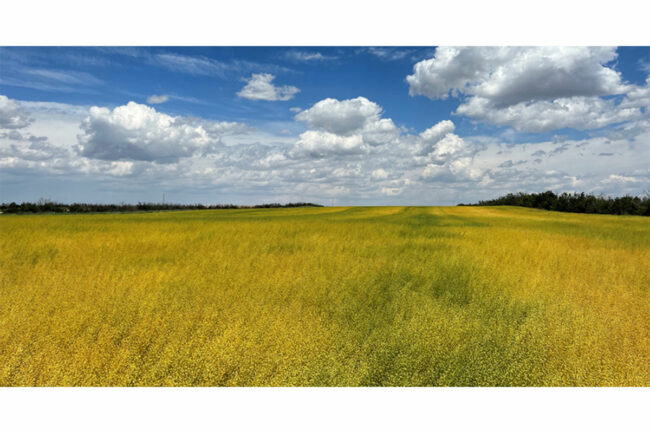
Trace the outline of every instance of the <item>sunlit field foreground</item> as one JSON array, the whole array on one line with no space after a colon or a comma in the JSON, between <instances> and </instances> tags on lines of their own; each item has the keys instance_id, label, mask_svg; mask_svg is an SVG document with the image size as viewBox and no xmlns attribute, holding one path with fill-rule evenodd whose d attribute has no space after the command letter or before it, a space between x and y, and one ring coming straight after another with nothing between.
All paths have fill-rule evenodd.
<instances>
[{"instance_id":1,"label":"sunlit field foreground","mask_svg":"<svg viewBox=\"0 0 650 433\"><path fill-rule=\"evenodd\" d=\"M375 207L194 211L151 213L77 215L0 215L0 386L177 386L323 386L588 386L650 386L650 219L643 217L568 214L508 207Z\"/></svg>"}]
</instances>

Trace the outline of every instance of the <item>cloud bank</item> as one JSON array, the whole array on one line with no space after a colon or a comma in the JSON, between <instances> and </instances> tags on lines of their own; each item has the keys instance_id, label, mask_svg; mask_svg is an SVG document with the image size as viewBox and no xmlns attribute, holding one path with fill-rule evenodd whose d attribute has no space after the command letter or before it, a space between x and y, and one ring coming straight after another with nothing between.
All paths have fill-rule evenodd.
<instances>
[{"instance_id":1,"label":"cloud bank","mask_svg":"<svg viewBox=\"0 0 650 433\"><path fill-rule=\"evenodd\" d=\"M530 132L545 132L563 128L572 128L580 130L596 129L612 124L637 119L643 116L634 94L641 91L638 87L625 83L620 73L611 66L617 59L616 47L439 47L432 58L414 64L413 74L406 77L410 96L423 95L432 99L446 99L451 96L462 98L454 114L467 116L477 121L503 126L510 126L519 131ZM623 102L602 98L625 95Z\"/></svg>"}]
</instances>

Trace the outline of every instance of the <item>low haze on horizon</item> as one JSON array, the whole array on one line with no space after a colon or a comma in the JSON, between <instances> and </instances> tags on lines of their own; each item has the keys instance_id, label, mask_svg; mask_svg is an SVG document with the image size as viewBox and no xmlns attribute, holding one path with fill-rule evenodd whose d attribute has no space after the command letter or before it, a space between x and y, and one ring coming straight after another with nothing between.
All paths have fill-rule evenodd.
<instances>
[{"instance_id":1,"label":"low haze on horizon","mask_svg":"<svg viewBox=\"0 0 650 433\"><path fill-rule=\"evenodd\" d=\"M492 198L509 192L574 191L613 195L643 195L650 186L650 47L93 47L1 47L0 52L0 202L36 201L41 197L57 201L107 203L160 201L164 191L168 202L253 204L273 202L315 202L327 205L450 205Z\"/></svg>"}]
</instances>

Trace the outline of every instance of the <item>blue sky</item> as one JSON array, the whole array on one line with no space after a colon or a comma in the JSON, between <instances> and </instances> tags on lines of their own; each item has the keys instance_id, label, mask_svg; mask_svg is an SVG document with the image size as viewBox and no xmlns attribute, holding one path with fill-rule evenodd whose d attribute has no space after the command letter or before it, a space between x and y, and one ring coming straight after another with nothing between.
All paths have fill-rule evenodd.
<instances>
[{"instance_id":1,"label":"blue sky","mask_svg":"<svg viewBox=\"0 0 650 433\"><path fill-rule=\"evenodd\" d=\"M41 198L66 201L127 202L159 200L163 190L177 202L238 203L305 200L339 204L448 204L476 200L518 190L586 191L609 194L643 194L650 186L650 132L649 47L439 47L0 47L0 136L0 201L26 201Z\"/></svg>"},{"instance_id":2,"label":"blue sky","mask_svg":"<svg viewBox=\"0 0 650 433\"><path fill-rule=\"evenodd\" d=\"M433 48L413 47L388 48L377 51L388 56L397 54L401 58L380 57L366 48L315 47L311 48L263 47L144 47L114 48L27 47L2 49L3 69L1 90L23 100L49 100L78 105L118 106L130 101L146 103L146 98L153 94L167 94L187 99L172 99L165 104L165 111L171 114L190 115L258 124L267 121L292 121L290 107L299 106L307 107L324 98L346 99L363 96L380 104L393 120L421 129L430 125L432 119L447 117L454 106L453 102L434 104L409 97L407 84L404 79L411 71L414 63L432 53ZM249 101L235 95L243 86L242 77L257 72L274 73L277 84L290 83L301 90L290 101ZM71 89L67 83L48 82L55 88L49 91L37 88L33 81L35 75L24 72L31 69L46 69L75 74L84 73L98 81ZM301 60L300 54L320 53L324 59ZM6 85L19 81L30 87Z\"/></svg>"}]
</instances>

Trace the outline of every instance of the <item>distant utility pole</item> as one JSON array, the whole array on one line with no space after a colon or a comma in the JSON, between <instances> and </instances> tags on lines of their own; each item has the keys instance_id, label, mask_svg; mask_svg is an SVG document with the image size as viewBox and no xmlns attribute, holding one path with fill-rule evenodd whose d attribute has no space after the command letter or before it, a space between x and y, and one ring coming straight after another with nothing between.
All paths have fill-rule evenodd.
<instances>
[{"instance_id":1,"label":"distant utility pole","mask_svg":"<svg viewBox=\"0 0 650 433\"><path fill-rule=\"evenodd\" d=\"M162 195L162 203L164 206L165 202L165 192L163 192Z\"/></svg>"}]
</instances>

